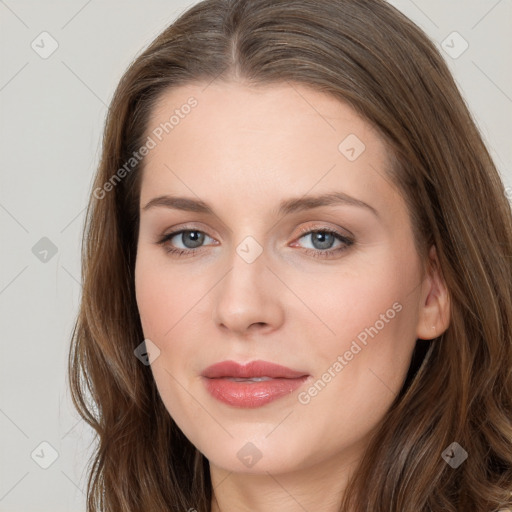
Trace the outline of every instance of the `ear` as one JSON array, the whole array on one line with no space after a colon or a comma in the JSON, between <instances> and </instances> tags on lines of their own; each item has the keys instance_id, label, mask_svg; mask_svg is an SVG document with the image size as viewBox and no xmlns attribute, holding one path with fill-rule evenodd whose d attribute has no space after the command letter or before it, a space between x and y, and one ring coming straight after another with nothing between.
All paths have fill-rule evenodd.
<instances>
[{"instance_id":1,"label":"ear","mask_svg":"<svg viewBox=\"0 0 512 512\"><path fill-rule=\"evenodd\" d=\"M439 263L435 246L433 244L429 252L429 263L427 266L427 274L424 279L422 285L419 306L419 311L416 338L428 340L433 339L439 336L448 328L450 320L450 299L447 287L443 277Z\"/></svg>"}]
</instances>

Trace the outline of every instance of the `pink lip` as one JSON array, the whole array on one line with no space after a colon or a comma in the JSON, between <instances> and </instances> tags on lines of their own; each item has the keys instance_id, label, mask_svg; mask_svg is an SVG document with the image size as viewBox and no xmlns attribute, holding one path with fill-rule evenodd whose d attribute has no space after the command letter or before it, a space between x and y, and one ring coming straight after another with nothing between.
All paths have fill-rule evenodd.
<instances>
[{"instance_id":1,"label":"pink lip","mask_svg":"<svg viewBox=\"0 0 512 512\"><path fill-rule=\"evenodd\" d=\"M284 366L265 361L258 360L250 362L244 365L238 363L230 360L217 363L205 369L201 375L208 378L232 377L237 378L267 377L276 378L286 378L291 379L307 375L307 372L293 370Z\"/></svg>"},{"instance_id":2,"label":"pink lip","mask_svg":"<svg viewBox=\"0 0 512 512\"><path fill-rule=\"evenodd\" d=\"M245 365L241 365L234 361L224 361L206 368L201 375L207 389L213 397L227 404L235 407L252 408L258 407L289 394L302 385L309 376L306 372L296 371L286 367L265 361L253 361ZM238 378L253 378L255 377L269 377L269 380L257 382L238 382L231 379Z\"/></svg>"}]
</instances>

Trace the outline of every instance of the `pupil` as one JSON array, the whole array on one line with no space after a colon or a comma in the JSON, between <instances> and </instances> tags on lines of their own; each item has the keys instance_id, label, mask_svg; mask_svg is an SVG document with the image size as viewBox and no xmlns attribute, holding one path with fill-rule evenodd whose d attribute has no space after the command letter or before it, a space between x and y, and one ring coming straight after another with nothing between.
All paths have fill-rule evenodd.
<instances>
[{"instance_id":1,"label":"pupil","mask_svg":"<svg viewBox=\"0 0 512 512\"><path fill-rule=\"evenodd\" d=\"M313 244L316 248L321 249L329 249L332 241L328 239L333 237L333 235L329 233L316 233L313 237Z\"/></svg>"},{"instance_id":2,"label":"pupil","mask_svg":"<svg viewBox=\"0 0 512 512\"><path fill-rule=\"evenodd\" d=\"M182 240L185 246L189 248L194 248L200 246L204 236L203 234L198 232L199 231L187 231L182 234ZM187 242L184 236L186 236L190 237L191 241L191 247Z\"/></svg>"}]
</instances>

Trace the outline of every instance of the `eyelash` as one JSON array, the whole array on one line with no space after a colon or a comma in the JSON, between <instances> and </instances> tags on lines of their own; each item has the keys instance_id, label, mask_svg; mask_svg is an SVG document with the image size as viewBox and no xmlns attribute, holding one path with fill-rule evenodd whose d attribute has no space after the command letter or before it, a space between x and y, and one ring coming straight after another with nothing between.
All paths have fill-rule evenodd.
<instances>
[{"instance_id":1,"label":"eyelash","mask_svg":"<svg viewBox=\"0 0 512 512\"><path fill-rule=\"evenodd\" d=\"M354 240L345 236L330 228L314 229L303 228L300 230L301 235L298 239L302 238L307 235L315 233L325 233L333 235L337 239L346 245L333 249L326 250L310 249L304 249L305 252L316 258L329 258L346 250L354 244ZM194 249L181 249L170 246L165 246L165 244L177 235L187 232L196 232L205 234L207 236L203 231L196 229L183 229L167 234L157 241L157 244L164 246L167 252L179 257L186 256L194 256L201 252L201 250L204 246Z\"/></svg>"}]
</instances>

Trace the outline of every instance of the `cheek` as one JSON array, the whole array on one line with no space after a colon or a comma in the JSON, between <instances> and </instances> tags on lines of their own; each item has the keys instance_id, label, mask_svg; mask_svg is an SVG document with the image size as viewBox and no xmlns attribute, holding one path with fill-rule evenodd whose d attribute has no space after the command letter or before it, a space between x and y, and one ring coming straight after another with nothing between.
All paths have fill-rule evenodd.
<instances>
[{"instance_id":1,"label":"cheek","mask_svg":"<svg viewBox=\"0 0 512 512\"><path fill-rule=\"evenodd\" d=\"M185 277L186 272L179 272L162 263L161 259L141 249L137 257L135 276L136 299L144 335L158 346L160 353L150 366L155 382L166 408L172 417L187 430L187 417L200 412L193 410L195 406L183 389L189 389L191 372L190 365L198 349L185 340L201 339L197 333L190 332L193 309L198 300L200 280L191 283L190 279ZM189 411L185 416L184 411Z\"/></svg>"},{"instance_id":2,"label":"cheek","mask_svg":"<svg viewBox=\"0 0 512 512\"><path fill-rule=\"evenodd\" d=\"M309 293L307 301L308 305L318 316L309 315L309 331L313 334L313 324L318 333L312 356L316 358L317 378L329 371L337 377L330 380L338 382L331 387L342 391L350 381L350 387L364 392L358 397L372 395L372 386L387 387L394 391L399 390L405 376L414 347L417 316L417 298L418 286L415 265L407 265L395 257L382 257L374 266L366 266L364 271L354 271L329 280L309 279L301 288L303 295L316 281L317 293Z\"/></svg>"},{"instance_id":3,"label":"cheek","mask_svg":"<svg viewBox=\"0 0 512 512\"><path fill-rule=\"evenodd\" d=\"M343 280L343 288L330 293L329 298L316 296L316 307L325 306L322 319L336 333L321 336L310 355L315 361L315 378L298 398L304 409L299 410L304 416L303 422L317 425L324 438L338 438L340 443L357 440L361 433L368 432L377 425L401 389L406 375L415 341L414 330L415 307L411 296L407 297L406 287L389 278L389 282L382 280L376 288L374 276L367 275L365 279ZM324 422L326 417L330 419L329 423Z\"/></svg>"},{"instance_id":4,"label":"cheek","mask_svg":"<svg viewBox=\"0 0 512 512\"><path fill-rule=\"evenodd\" d=\"M342 273L329 276L299 276L295 278L294 292L303 301L292 308L288 308L290 321L299 320L312 336L315 332L319 342L315 344L314 351L322 358L348 350L352 341L358 337L361 342L372 339L371 334L375 334L375 339L385 337L397 323L399 314L396 310L401 308L394 303L401 302L401 287L392 279L383 279L381 273L377 275L366 270L365 272ZM371 328L377 323L378 334ZM304 312L304 303L310 311ZM392 276L391 268L385 273Z\"/></svg>"},{"instance_id":5,"label":"cheek","mask_svg":"<svg viewBox=\"0 0 512 512\"><path fill-rule=\"evenodd\" d=\"M186 322L186 317L208 290L204 277L190 275L179 266L172 267L160 258L142 252L137 257L135 272L136 299L144 334L148 339L152 337L165 343L165 339L170 338L180 323Z\"/></svg>"},{"instance_id":6,"label":"cheek","mask_svg":"<svg viewBox=\"0 0 512 512\"><path fill-rule=\"evenodd\" d=\"M170 292L159 272L152 270L150 265L145 265L143 260L136 264L135 278L136 300L143 330L145 338L154 339L160 338L165 331L171 327L172 318L170 316L175 309L173 304L167 304L168 301L172 299L172 292ZM167 291L166 296L161 296Z\"/></svg>"}]
</instances>

